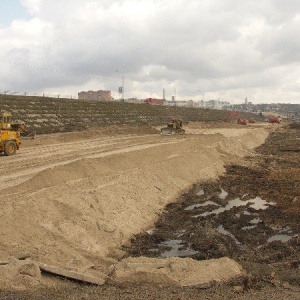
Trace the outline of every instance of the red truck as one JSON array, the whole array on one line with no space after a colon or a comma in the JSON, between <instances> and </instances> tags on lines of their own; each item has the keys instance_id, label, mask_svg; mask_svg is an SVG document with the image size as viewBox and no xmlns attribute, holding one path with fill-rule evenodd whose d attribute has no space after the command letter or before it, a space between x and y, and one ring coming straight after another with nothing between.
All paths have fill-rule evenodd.
<instances>
[{"instance_id":1,"label":"red truck","mask_svg":"<svg viewBox=\"0 0 300 300\"><path fill-rule=\"evenodd\" d=\"M281 121L282 120L278 117L272 117L274 118L269 118L268 122L271 123L278 123L278 125Z\"/></svg>"}]
</instances>

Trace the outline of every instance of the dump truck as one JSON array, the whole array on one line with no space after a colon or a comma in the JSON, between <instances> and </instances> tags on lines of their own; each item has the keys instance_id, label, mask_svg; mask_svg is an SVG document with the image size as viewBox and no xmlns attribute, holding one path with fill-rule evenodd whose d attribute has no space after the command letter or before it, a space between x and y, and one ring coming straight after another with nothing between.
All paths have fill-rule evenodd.
<instances>
[{"instance_id":1,"label":"dump truck","mask_svg":"<svg viewBox=\"0 0 300 300\"><path fill-rule=\"evenodd\" d=\"M171 122L167 123L167 127L165 127L161 128L161 134L164 135L181 134L185 134L185 130L182 127L182 123L183 123L181 119L173 119Z\"/></svg>"},{"instance_id":2,"label":"dump truck","mask_svg":"<svg viewBox=\"0 0 300 300\"><path fill-rule=\"evenodd\" d=\"M20 137L21 133L24 129L24 124L22 121L12 122L12 115L9 113L4 112L6 113L2 113L0 128L0 153L3 153L2 152L7 156L16 154L16 151L20 149L21 144Z\"/></svg>"},{"instance_id":3,"label":"dump truck","mask_svg":"<svg viewBox=\"0 0 300 300\"><path fill-rule=\"evenodd\" d=\"M279 117L271 117L273 118L269 118L268 121L270 123L278 123L278 125L281 121L281 118Z\"/></svg>"}]
</instances>

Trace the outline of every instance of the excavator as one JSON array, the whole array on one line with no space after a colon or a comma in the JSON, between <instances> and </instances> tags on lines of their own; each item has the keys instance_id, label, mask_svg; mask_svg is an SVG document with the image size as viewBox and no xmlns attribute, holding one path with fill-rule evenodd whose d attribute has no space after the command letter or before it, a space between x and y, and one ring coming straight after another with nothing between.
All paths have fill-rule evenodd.
<instances>
[{"instance_id":1,"label":"excavator","mask_svg":"<svg viewBox=\"0 0 300 300\"><path fill-rule=\"evenodd\" d=\"M230 113L228 114L227 115L227 116L225 120L227 121L231 118L233 117L236 118L238 124L243 125L247 125L247 120L241 119L241 117L236 113Z\"/></svg>"},{"instance_id":2,"label":"excavator","mask_svg":"<svg viewBox=\"0 0 300 300\"><path fill-rule=\"evenodd\" d=\"M165 127L161 128L161 134L164 135L181 134L185 134L185 130L182 127L182 123L183 123L181 119L173 119L171 122L167 123L167 127Z\"/></svg>"},{"instance_id":3,"label":"excavator","mask_svg":"<svg viewBox=\"0 0 300 300\"><path fill-rule=\"evenodd\" d=\"M4 155L8 156L16 154L16 151L20 149L21 143L20 138L21 132L25 131L24 130L24 122L20 121L18 121L12 122L12 116L10 113L4 112L2 114L0 126L0 153L4 152Z\"/></svg>"}]
</instances>

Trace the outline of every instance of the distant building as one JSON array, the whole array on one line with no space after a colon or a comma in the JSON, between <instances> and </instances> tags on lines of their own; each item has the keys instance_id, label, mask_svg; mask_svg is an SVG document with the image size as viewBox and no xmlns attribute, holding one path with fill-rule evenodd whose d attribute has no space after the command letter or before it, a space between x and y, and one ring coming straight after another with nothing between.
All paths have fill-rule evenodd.
<instances>
[{"instance_id":1,"label":"distant building","mask_svg":"<svg viewBox=\"0 0 300 300\"><path fill-rule=\"evenodd\" d=\"M88 100L105 101L112 101L111 91L106 91L102 90L94 91L91 90L87 91L82 91L78 93L78 99L81 100Z\"/></svg>"},{"instance_id":2,"label":"distant building","mask_svg":"<svg viewBox=\"0 0 300 300\"><path fill-rule=\"evenodd\" d=\"M142 101L136 98L128 98L126 102L129 103L131 103L140 104L141 102Z\"/></svg>"},{"instance_id":3,"label":"distant building","mask_svg":"<svg viewBox=\"0 0 300 300\"><path fill-rule=\"evenodd\" d=\"M164 99L148 98L147 97L144 101L145 104L159 105L163 105L165 101Z\"/></svg>"}]
</instances>

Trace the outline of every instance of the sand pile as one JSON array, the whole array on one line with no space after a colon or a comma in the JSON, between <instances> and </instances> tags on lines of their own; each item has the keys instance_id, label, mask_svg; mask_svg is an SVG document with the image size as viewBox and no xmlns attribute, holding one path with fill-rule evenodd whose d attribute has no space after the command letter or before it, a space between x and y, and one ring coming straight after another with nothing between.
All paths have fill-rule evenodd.
<instances>
[{"instance_id":1,"label":"sand pile","mask_svg":"<svg viewBox=\"0 0 300 300\"><path fill-rule=\"evenodd\" d=\"M187 134L186 136L169 140L164 143L151 143L118 151L113 154L101 153L82 158L63 165L54 166L42 171L18 186L5 190L0 197L0 225L1 241L0 254L1 260L9 259L17 253L29 252L33 260L73 270L84 270L89 274L106 273L110 266L124 257L120 247L132 236L151 227L166 204L175 201L177 197L193 183L217 177L224 171L224 162L240 160L245 155L249 155L254 147L263 143L267 135L264 129L241 129L232 134L232 128L220 133L213 132L197 135Z\"/></svg>"}]
</instances>

